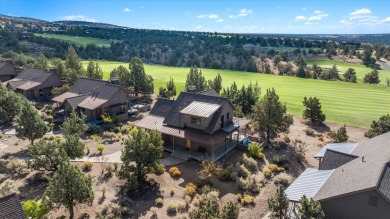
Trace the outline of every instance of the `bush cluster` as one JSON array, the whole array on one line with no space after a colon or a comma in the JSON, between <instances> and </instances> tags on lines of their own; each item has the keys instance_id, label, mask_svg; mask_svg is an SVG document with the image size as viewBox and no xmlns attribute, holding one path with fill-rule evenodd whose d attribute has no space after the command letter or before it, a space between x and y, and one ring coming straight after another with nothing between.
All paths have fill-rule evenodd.
<instances>
[{"instance_id":1,"label":"bush cluster","mask_svg":"<svg viewBox=\"0 0 390 219\"><path fill-rule=\"evenodd\" d=\"M181 176L181 172L178 167L171 167L169 170L170 175L173 177L179 177Z\"/></svg>"}]
</instances>

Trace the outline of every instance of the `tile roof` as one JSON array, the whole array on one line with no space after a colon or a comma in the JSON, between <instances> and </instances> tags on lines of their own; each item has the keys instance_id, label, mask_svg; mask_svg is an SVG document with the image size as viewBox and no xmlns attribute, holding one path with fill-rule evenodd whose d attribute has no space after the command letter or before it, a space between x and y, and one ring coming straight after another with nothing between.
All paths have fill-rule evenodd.
<instances>
[{"instance_id":1,"label":"tile roof","mask_svg":"<svg viewBox=\"0 0 390 219\"><path fill-rule=\"evenodd\" d=\"M360 158L354 159L338 168L334 170L329 178L314 197L317 200L324 200L358 191L377 188L376 187L382 176L385 167L390 160L390 132L375 137L366 141L358 143L351 154Z\"/></svg>"},{"instance_id":2,"label":"tile roof","mask_svg":"<svg viewBox=\"0 0 390 219\"><path fill-rule=\"evenodd\" d=\"M335 169L349 162L358 157L348 154L340 153L340 152L327 149L323 158L319 166L319 170L330 170Z\"/></svg>"},{"instance_id":3,"label":"tile roof","mask_svg":"<svg viewBox=\"0 0 390 219\"><path fill-rule=\"evenodd\" d=\"M0 198L0 218L3 219L25 219L27 218L22 208L21 202L20 201L16 194L13 194Z\"/></svg>"},{"instance_id":4,"label":"tile roof","mask_svg":"<svg viewBox=\"0 0 390 219\"><path fill-rule=\"evenodd\" d=\"M11 88L16 89L29 90L45 84L47 83L49 86L47 87L53 87L62 85L61 79L53 72L52 72L37 68L26 68L18 75L15 78L8 81L7 82Z\"/></svg>"},{"instance_id":5,"label":"tile roof","mask_svg":"<svg viewBox=\"0 0 390 219\"><path fill-rule=\"evenodd\" d=\"M208 103L196 101L194 101L191 103L186 107L180 111L181 113L191 115L208 118L209 117L215 113L221 106L217 104Z\"/></svg>"},{"instance_id":6,"label":"tile roof","mask_svg":"<svg viewBox=\"0 0 390 219\"><path fill-rule=\"evenodd\" d=\"M313 198L315 195L327 180L332 173L333 170L319 170L312 168L307 168L285 191L285 192L287 196L290 201L298 202L303 195L304 195L309 198Z\"/></svg>"},{"instance_id":7,"label":"tile roof","mask_svg":"<svg viewBox=\"0 0 390 219\"><path fill-rule=\"evenodd\" d=\"M320 158L324 157L326 150L328 149L342 153L347 154L351 154L354 148L356 147L357 143L332 143L324 146L319 152L314 155L315 158Z\"/></svg>"},{"instance_id":8,"label":"tile roof","mask_svg":"<svg viewBox=\"0 0 390 219\"><path fill-rule=\"evenodd\" d=\"M387 163L385 167L381 178L378 184L378 188L381 193L389 200L390 200L390 163Z\"/></svg>"}]
</instances>

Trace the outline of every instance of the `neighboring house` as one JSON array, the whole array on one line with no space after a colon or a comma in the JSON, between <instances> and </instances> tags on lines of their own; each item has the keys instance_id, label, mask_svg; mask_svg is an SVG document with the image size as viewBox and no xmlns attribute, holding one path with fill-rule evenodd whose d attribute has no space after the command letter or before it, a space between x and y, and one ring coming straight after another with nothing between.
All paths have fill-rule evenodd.
<instances>
[{"instance_id":1,"label":"neighboring house","mask_svg":"<svg viewBox=\"0 0 390 219\"><path fill-rule=\"evenodd\" d=\"M53 87L62 86L62 82L60 77L56 73L37 68L26 68L19 74L14 78L6 82L5 83L8 88L20 93L29 99L39 99L50 100L52 96L52 91Z\"/></svg>"},{"instance_id":2,"label":"neighboring house","mask_svg":"<svg viewBox=\"0 0 390 219\"><path fill-rule=\"evenodd\" d=\"M12 79L16 77L16 73L15 68L12 63L6 62L0 62L0 82L4 82Z\"/></svg>"},{"instance_id":3,"label":"neighboring house","mask_svg":"<svg viewBox=\"0 0 390 219\"><path fill-rule=\"evenodd\" d=\"M119 121L123 121L128 119L128 92L120 86L112 84L106 81L86 78L79 78L71 88L65 93L51 99L63 106L66 114L73 110L80 112L86 115L88 121L95 120L100 120L103 114L116 115Z\"/></svg>"},{"instance_id":4,"label":"neighboring house","mask_svg":"<svg viewBox=\"0 0 390 219\"><path fill-rule=\"evenodd\" d=\"M185 159L193 158L199 160L217 160L236 147L239 140L239 129L247 125L249 120L237 118L233 118L234 112L234 108L231 102L226 98L220 96L213 90L196 93L186 92L181 92L176 100L159 98L147 116L135 124L140 127L151 130L156 130L162 133L162 137L164 141L164 149L172 152L172 155Z\"/></svg>"},{"instance_id":5,"label":"neighboring house","mask_svg":"<svg viewBox=\"0 0 390 219\"><path fill-rule=\"evenodd\" d=\"M24 212L20 201L16 194L12 194L1 198L0 199L0 218L3 219L26 219L27 217Z\"/></svg>"},{"instance_id":6,"label":"neighboring house","mask_svg":"<svg viewBox=\"0 0 390 219\"><path fill-rule=\"evenodd\" d=\"M286 190L286 194L290 201L297 202L304 195L320 202L326 218L390 218L390 132L359 143L328 144L314 156L320 160L319 169L310 168L306 169Z\"/></svg>"}]
</instances>

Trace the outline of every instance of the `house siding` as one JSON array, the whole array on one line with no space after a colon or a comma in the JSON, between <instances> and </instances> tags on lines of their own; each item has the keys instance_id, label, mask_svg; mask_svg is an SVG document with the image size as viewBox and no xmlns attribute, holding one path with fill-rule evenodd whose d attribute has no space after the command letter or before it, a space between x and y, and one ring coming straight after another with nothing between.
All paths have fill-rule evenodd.
<instances>
[{"instance_id":1,"label":"house siding","mask_svg":"<svg viewBox=\"0 0 390 219\"><path fill-rule=\"evenodd\" d=\"M126 91L122 89L119 89L113 96L112 98L111 98L105 103L101 106L102 110L101 112L103 113L107 111L105 110L108 110L110 114L115 114L117 117L119 122L124 121L128 119L128 96ZM121 103L125 105L124 113L119 114L121 111L121 106L117 106L109 108L110 106Z\"/></svg>"},{"instance_id":2,"label":"house siding","mask_svg":"<svg viewBox=\"0 0 390 219\"><path fill-rule=\"evenodd\" d=\"M380 219L389 218L390 214L390 206L389 202L382 197L376 190L371 190L338 198L325 201L320 201L323 210L325 214L325 218L336 219L350 219L371 218ZM371 206L369 203L370 196L378 198L377 207Z\"/></svg>"},{"instance_id":3,"label":"house siding","mask_svg":"<svg viewBox=\"0 0 390 219\"><path fill-rule=\"evenodd\" d=\"M200 125L191 124L190 119L191 115L184 114L180 114L181 116L180 120L181 126L182 127L188 127L201 130L205 130L208 126L210 122L212 117L214 114L207 118L201 117L198 118L201 118L201 125L199 126Z\"/></svg>"},{"instance_id":4,"label":"house siding","mask_svg":"<svg viewBox=\"0 0 390 219\"><path fill-rule=\"evenodd\" d=\"M231 104L227 102L227 104L226 102L222 108L222 112L221 117L223 114L224 118L224 123L223 127L225 127L227 123L233 122L233 116L234 110ZM218 121L213 130L213 133L220 129L221 129L221 118L219 118ZM229 119L227 119L227 113L229 113Z\"/></svg>"}]
</instances>

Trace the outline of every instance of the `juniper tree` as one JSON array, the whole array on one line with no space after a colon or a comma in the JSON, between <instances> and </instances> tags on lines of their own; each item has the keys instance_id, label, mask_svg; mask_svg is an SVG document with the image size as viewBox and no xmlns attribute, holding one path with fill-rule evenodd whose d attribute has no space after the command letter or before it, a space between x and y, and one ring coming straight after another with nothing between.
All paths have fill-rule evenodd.
<instances>
[{"instance_id":1,"label":"juniper tree","mask_svg":"<svg viewBox=\"0 0 390 219\"><path fill-rule=\"evenodd\" d=\"M85 133L88 129L88 125L85 124L85 122L86 116L83 114L78 115L75 111L72 111L60 127L63 132L66 136L75 134L81 137L81 136L85 134Z\"/></svg>"},{"instance_id":2,"label":"juniper tree","mask_svg":"<svg viewBox=\"0 0 390 219\"><path fill-rule=\"evenodd\" d=\"M112 70L110 74L110 77L117 77L119 78L119 82L122 87L126 88L130 88L132 85L132 81L131 77L130 72L128 69L121 65L120 66Z\"/></svg>"},{"instance_id":3,"label":"juniper tree","mask_svg":"<svg viewBox=\"0 0 390 219\"><path fill-rule=\"evenodd\" d=\"M222 78L220 74L218 72L218 74L213 80L209 80L208 82L208 86L213 89L219 94L222 89Z\"/></svg>"},{"instance_id":4,"label":"juniper tree","mask_svg":"<svg viewBox=\"0 0 390 219\"><path fill-rule=\"evenodd\" d=\"M353 68L349 68L343 76L344 76L345 80L345 81L349 82L356 83L356 79L357 79L355 70Z\"/></svg>"},{"instance_id":5,"label":"juniper tree","mask_svg":"<svg viewBox=\"0 0 390 219\"><path fill-rule=\"evenodd\" d=\"M345 123L344 126L340 127L337 131L333 131L331 132L331 136L333 139L335 143L342 143L347 142L349 137L347 133L346 127Z\"/></svg>"},{"instance_id":6,"label":"juniper tree","mask_svg":"<svg viewBox=\"0 0 390 219\"><path fill-rule=\"evenodd\" d=\"M5 122L11 122L20 111L24 99L24 97L19 94L7 89L4 85L0 83L0 120L4 121Z\"/></svg>"},{"instance_id":7,"label":"juniper tree","mask_svg":"<svg viewBox=\"0 0 390 219\"><path fill-rule=\"evenodd\" d=\"M231 201L230 201L224 206L223 206L221 214L221 218L226 219L237 219L239 215L239 210L236 204Z\"/></svg>"},{"instance_id":8,"label":"juniper tree","mask_svg":"<svg viewBox=\"0 0 390 219\"><path fill-rule=\"evenodd\" d=\"M38 170L42 170L53 171L57 170L59 165L65 160L67 160L67 157L64 157L63 151L62 153L60 143L53 141L49 141L49 142L42 140L37 143L28 147L28 153L31 160L30 164L33 169Z\"/></svg>"},{"instance_id":9,"label":"juniper tree","mask_svg":"<svg viewBox=\"0 0 390 219\"><path fill-rule=\"evenodd\" d=\"M269 210L271 213L271 218L277 218L282 219L286 217L286 213L288 208L289 202L289 201L284 191L284 188L281 186L280 185L277 189L277 190L273 197L268 198L268 204Z\"/></svg>"},{"instance_id":10,"label":"juniper tree","mask_svg":"<svg viewBox=\"0 0 390 219\"><path fill-rule=\"evenodd\" d=\"M388 114L380 117L378 121L372 121L370 128L365 134L366 137L371 138L385 133L390 132L390 115Z\"/></svg>"},{"instance_id":11,"label":"juniper tree","mask_svg":"<svg viewBox=\"0 0 390 219\"><path fill-rule=\"evenodd\" d=\"M316 201L315 202L312 198L308 199L305 195L299 200L298 209L298 214L301 219L323 218L325 215L321 208L321 206L320 202Z\"/></svg>"},{"instance_id":12,"label":"juniper tree","mask_svg":"<svg viewBox=\"0 0 390 219\"><path fill-rule=\"evenodd\" d=\"M121 159L123 163L121 170L118 173L119 178L127 181L126 183L129 189L138 189L143 182L146 174L151 172L153 168L160 164L160 159L162 154L163 148L163 141L159 132L155 131L147 131L136 127L131 130L129 134L129 138L125 140L125 147L122 151Z\"/></svg>"},{"instance_id":13,"label":"juniper tree","mask_svg":"<svg viewBox=\"0 0 390 219\"><path fill-rule=\"evenodd\" d=\"M325 121L326 117L324 113L322 112L320 100L315 97L308 97L310 98L304 97L303 104L306 108L303 112L303 118L306 119L310 119L311 123L319 123Z\"/></svg>"},{"instance_id":14,"label":"juniper tree","mask_svg":"<svg viewBox=\"0 0 390 219\"><path fill-rule=\"evenodd\" d=\"M37 58L36 61L36 67L47 70L49 66L48 64L48 60L47 59L42 52L41 52Z\"/></svg>"},{"instance_id":15,"label":"juniper tree","mask_svg":"<svg viewBox=\"0 0 390 219\"><path fill-rule=\"evenodd\" d=\"M185 85L187 89L190 86L195 86L196 88L196 92L204 91L205 90L207 86L207 82L202 74L202 72L199 68L199 70L194 66L193 68L192 66L187 76L186 83Z\"/></svg>"},{"instance_id":16,"label":"juniper tree","mask_svg":"<svg viewBox=\"0 0 390 219\"><path fill-rule=\"evenodd\" d=\"M66 57L65 64L67 71L67 80L70 85L72 85L76 82L78 78L83 77L85 74L83 66L81 60L73 47L72 46L68 48L67 56Z\"/></svg>"},{"instance_id":17,"label":"juniper tree","mask_svg":"<svg viewBox=\"0 0 390 219\"><path fill-rule=\"evenodd\" d=\"M60 166L53 176L49 181L48 187L46 189L44 195L48 197L47 201L50 206L56 208L63 206L69 210L69 218L72 219L74 218L74 208L77 204L84 203L92 204L94 197L94 193L92 189L92 177L81 172L79 168L67 162Z\"/></svg>"},{"instance_id":18,"label":"juniper tree","mask_svg":"<svg viewBox=\"0 0 390 219\"><path fill-rule=\"evenodd\" d=\"M379 76L379 72L375 69L374 68L371 72L371 73L366 74L363 80L365 82L363 83L370 84L379 84L380 82Z\"/></svg>"},{"instance_id":19,"label":"juniper tree","mask_svg":"<svg viewBox=\"0 0 390 219\"><path fill-rule=\"evenodd\" d=\"M18 138L31 140L30 141L33 146L35 139L43 137L48 130L48 128L36 110L33 105L26 101L22 101L24 102L18 115L16 119L16 124L15 128L16 130L16 135Z\"/></svg>"},{"instance_id":20,"label":"juniper tree","mask_svg":"<svg viewBox=\"0 0 390 219\"><path fill-rule=\"evenodd\" d=\"M171 79L167 82L166 88L160 87L159 92L159 96L166 98L170 98L174 96L176 96L176 87L174 83L173 78L169 78Z\"/></svg>"},{"instance_id":21,"label":"juniper tree","mask_svg":"<svg viewBox=\"0 0 390 219\"><path fill-rule=\"evenodd\" d=\"M253 120L256 126L260 131L265 133L268 143L270 143L270 140L277 136L279 133L288 131L289 127L293 122L292 116L287 113L287 109L286 104L282 104L279 100L279 96L275 92L274 88L270 89L267 89L266 93L262 99L254 105L253 116Z\"/></svg>"}]
</instances>

